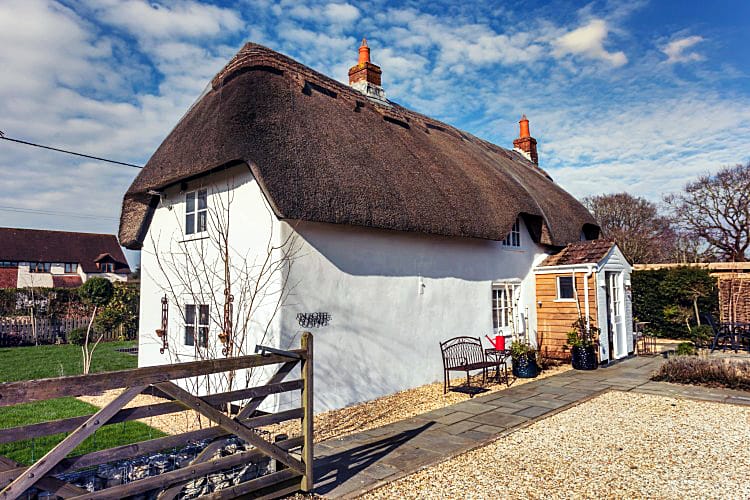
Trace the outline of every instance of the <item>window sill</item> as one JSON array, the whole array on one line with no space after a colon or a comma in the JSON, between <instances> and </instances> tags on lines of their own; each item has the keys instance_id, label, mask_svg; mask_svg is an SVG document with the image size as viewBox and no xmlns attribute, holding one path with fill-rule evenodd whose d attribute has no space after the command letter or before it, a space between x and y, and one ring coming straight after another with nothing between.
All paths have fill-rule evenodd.
<instances>
[{"instance_id":1,"label":"window sill","mask_svg":"<svg viewBox=\"0 0 750 500\"><path fill-rule=\"evenodd\" d=\"M576 302L576 299L574 298L558 298L553 301L554 302Z\"/></svg>"}]
</instances>

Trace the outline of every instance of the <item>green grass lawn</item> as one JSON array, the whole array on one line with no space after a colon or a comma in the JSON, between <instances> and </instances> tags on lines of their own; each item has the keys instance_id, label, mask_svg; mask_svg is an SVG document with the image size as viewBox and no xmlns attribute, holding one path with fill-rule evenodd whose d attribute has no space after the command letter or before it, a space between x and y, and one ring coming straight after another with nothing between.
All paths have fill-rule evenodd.
<instances>
[{"instance_id":1,"label":"green grass lawn","mask_svg":"<svg viewBox=\"0 0 750 500\"><path fill-rule=\"evenodd\" d=\"M0 382L37 379L81 374L81 347L73 345L51 345L47 346L6 348L0 349ZM0 407L0 428L7 428L95 413L99 408L73 398L68 397L4 407ZM77 455L112 447L164 436L164 433L139 422L127 422L104 426L73 451L70 455ZM58 434L0 445L0 455L28 465L37 460L64 438L66 434ZM101 343L95 352L91 372L113 371L137 367L137 357L128 354L117 352L118 348L135 346L134 342Z\"/></svg>"},{"instance_id":2,"label":"green grass lawn","mask_svg":"<svg viewBox=\"0 0 750 500\"><path fill-rule=\"evenodd\" d=\"M51 345L24 347L0 348L0 382L27 380L65 376L82 374L82 358L80 345L64 345ZM97 372L121 370L137 367L137 357L116 351L119 348L137 346L133 340L124 342L114 342L100 343L95 352L91 369L92 373Z\"/></svg>"}]
</instances>

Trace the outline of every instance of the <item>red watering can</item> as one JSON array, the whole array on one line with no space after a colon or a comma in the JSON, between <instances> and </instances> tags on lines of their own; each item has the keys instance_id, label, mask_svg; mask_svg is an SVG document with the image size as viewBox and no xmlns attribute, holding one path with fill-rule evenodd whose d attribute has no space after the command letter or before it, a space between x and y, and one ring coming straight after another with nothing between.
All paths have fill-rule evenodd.
<instances>
[{"instance_id":1,"label":"red watering can","mask_svg":"<svg viewBox=\"0 0 750 500\"><path fill-rule=\"evenodd\" d=\"M493 347L497 350L500 351L505 350L505 337L501 335L496 335L494 341L488 336L486 334L485 336Z\"/></svg>"}]
</instances>

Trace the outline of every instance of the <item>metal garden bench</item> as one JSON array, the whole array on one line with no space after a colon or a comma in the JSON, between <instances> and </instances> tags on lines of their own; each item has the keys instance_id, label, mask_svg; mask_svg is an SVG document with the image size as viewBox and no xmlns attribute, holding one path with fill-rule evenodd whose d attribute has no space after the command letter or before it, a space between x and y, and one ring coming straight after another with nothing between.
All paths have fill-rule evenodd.
<instances>
[{"instance_id":1,"label":"metal garden bench","mask_svg":"<svg viewBox=\"0 0 750 500\"><path fill-rule=\"evenodd\" d=\"M487 374L487 369L493 367L498 367L498 361L490 361L486 358L480 337L459 336L440 343L443 362L444 374L444 395L450 388L450 371L461 371L466 373L467 381L467 387L471 387L469 375L471 371L482 370L482 385L486 384Z\"/></svg>"}]
</instances>

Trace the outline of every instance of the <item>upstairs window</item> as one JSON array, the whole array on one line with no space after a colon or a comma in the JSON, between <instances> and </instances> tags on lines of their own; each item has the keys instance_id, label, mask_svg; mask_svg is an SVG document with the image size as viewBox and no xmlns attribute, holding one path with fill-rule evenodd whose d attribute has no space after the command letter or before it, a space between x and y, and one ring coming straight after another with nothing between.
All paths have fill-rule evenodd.
<instances>
[{"instance_id":1,"label":"upstairs window","mask_svg":"<svg viewBox=\"0 0 750 500\"><path fill-rule=\"evenodd\" d=\"M114 265L113 263L105 262L101 262L97 264L101 272L106 272L113 273L114 271Z\"/></svg>"},{"instance_id":2,"label":"upstairs window","mask_svg":"<svg viewBox=\"0 0 750 500\"><path fill-rule=\"evenodd\" d=\"M207 190L204 189L186 193L186 211L185 230L187 235L203 232L207 230Z\"/></svg>"},{"instance_id":3,"label":"upstairs window","mask_svg":"<svg viewBox=\"0 0 750 500\"><path fill-rule=\"evenodd\" d=\"M13 268L18 267L18 262L16 261L0 261L0 268Z\"/></svg>"},{"instance_id":4,"label":"upstairs window","mask_svg":"<svg viewBox=\"0 0 750 500\"><path fill-rule=\"evenodd\" d=\"M64 266L64 272L67 274L72 274L77 272L78 263L65 263Z\"/></svg>"},{"instance_id":5,"label":"upstairs window","mask_svg":"<svg viewBox=\"0 0 750 500\"><path fill-rule=\"evenodd\" d=\"M557 276L557 300L575 300L575 287L574 280L573 276Z\"/></svg>"},{"instance_id":6,"label":"upstairs window","mask_svg":"<svg viewBox=\"0 0 750 500\"><path fill-rule=\"evenodd\" d=\"M195 346L197 340L197 345L204 348L208 347L209 311L209 306L205 305L185 304L185 333L184 344L187 346Z\"/></svg>"},{"instance_id":7,"label":"upstairs window","mask_svg":"<svg viewBox=\"0 0 750 500\"><path fill-rule=\"evenodd\" d=\"M49 273L51 269L51 263L47 262L47 263L36 262L29 264L29 273Z\"/></svg>"},{"instance_id":8,"label":"upstairs window","mask_svg":"<svg viewBox=\"0 0 750 500\"><path fill-rule=\"evenodd\" d=\"M520 237L521 233L520 228L520 220L521 219L517 218L514 223L510 232L502 242L503 246L514 247L520 247Z\"/></svg>"}]
</instances>

